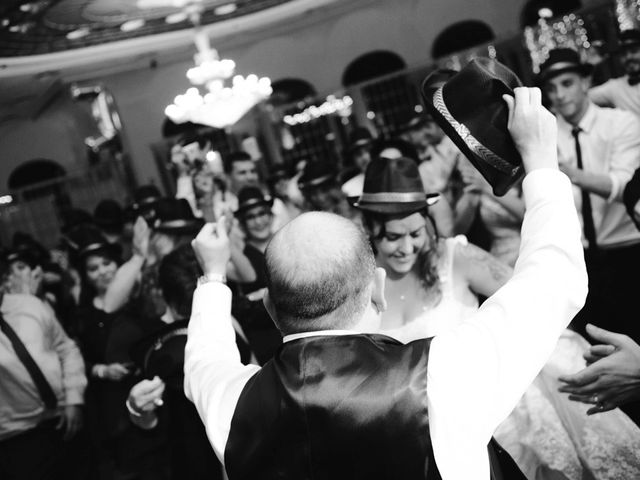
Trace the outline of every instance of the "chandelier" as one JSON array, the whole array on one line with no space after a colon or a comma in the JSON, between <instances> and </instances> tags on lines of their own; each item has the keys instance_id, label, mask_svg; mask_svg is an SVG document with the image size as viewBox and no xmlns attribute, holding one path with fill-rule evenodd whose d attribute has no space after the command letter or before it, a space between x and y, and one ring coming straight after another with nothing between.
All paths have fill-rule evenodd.
<instances>
[{"instance_id":1,"label":"chandelier","mask_svg":"<svg viewBox=\"0 0 640 480\"><path fill-rule=\"evenodd\" d=\"M209 37L201 28L200 19L203 7L199 1L178 0L184 4L185 10L194 26L194 42L198 51L194 57L195 66L187 71L186 76L193 86L184 93L176 96L172 104L168 105L165 110L165 115L176 124L190 122L218 128L224 128L234 124L255 105L268 97L272 93L271 80L266 77L259 78L253 74L246 76L234 75L236 63L228 59L220 59L217 51L210 46Z\"/></svg>"}]
</instances>

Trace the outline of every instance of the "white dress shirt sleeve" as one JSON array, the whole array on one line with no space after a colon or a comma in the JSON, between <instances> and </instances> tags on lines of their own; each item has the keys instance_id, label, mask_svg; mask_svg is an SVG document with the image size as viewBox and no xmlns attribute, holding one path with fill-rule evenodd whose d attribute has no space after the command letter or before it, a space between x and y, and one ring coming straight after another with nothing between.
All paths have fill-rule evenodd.
<instances>
[{"instance_id":1,"label":"white dress shirt sleeve","mask_svg":"<svg viewBox=\"0 0 640 480\"><path fill-rule=\"evenodd\" d=\"M497 425L506 418L550 356L561 333L584 303L587 290L587 278L581 240L581 230L574 204L571 185L567 177L554 169L541 169L529 173L522 184L527 209L523 223L520 253L512 278L497 292L485 302L474 316L450 331L434 338L431 345L427 381L431 438L438 467L444 479L489 479L489 470L486 446Z\"/></svg>"},{"instance_id":2,"label":"white dress shirt sleeve","mask_svg":"<svg viewBox=\"0 0 640 480\"><path fill-rule=\"evenodd\" d=\"M635 171L640 165L640 121L635 115L625 111L623 115L619 115L616 119L615 125L611 125L611 131L616 133L616 140L612 143L611 162L609 173L612 183L612 189L611 194L608 199L609 202L616 201L622 202L623 190L626 185L632 177Z\"/></svg>"},{"instance_id":3,"label":"white dress shirt sleeve","mask_svg":"<svg viewBox=\"0 0 640 480\"><path fill-rule=\"evenodd\" d=\"M246 383L261 368L255 365L242 365L236 343L231 317L231 290L221 283L212 282L199 286L194 293L192 313L188 329L188 338L185 350L185 394L194 404L205 426L209 440L220 461L224 464L224 452L229 433L231 421L240 395Z\"/></svg>"}]
</instances>

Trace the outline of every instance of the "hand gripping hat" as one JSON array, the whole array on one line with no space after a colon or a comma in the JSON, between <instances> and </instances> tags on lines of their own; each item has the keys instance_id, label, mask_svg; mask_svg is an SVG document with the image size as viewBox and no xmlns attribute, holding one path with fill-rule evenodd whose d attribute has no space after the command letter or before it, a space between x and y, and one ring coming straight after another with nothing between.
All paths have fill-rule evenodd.
<instances>
[{"instance_id":1,"label":"hand gripping hat","mask_svg":"<svg viewBox=\"0 0 640 480\"><path fill-rule=\"evenodd\" d=\"M436 202L439 198L439 194L427 194L420 176L417 164L414 160L405 157L389 158L377 156L371 161L366 170L362 196L352 205L360 210L391 215L407 215L422 210Z\"/></svg>"},{"instance_id":2,"label":"hand gripping hat","mask_svg":"<svg viewBox=\"0 0 640 480\"><path fill-rule=\"evenodd\" d=\"M454 74L444 83L438 71L428 76L422 84L422 93L426 107L436 122L491 185L495 195L502 196L525 175L521 157L507 129L508 115L508 108L502 97L503 94L514 95L513 89L523 85L518 77L508 68L496 61L485 58L478 58L473 60L459 72Z\"/></svg>"}]
</instances>

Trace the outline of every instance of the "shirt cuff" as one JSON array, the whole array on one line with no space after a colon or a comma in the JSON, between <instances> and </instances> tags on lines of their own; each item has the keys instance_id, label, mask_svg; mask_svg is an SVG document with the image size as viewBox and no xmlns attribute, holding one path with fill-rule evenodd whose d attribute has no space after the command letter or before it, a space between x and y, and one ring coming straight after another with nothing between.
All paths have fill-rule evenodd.
<instances>
[{"instance_id":1,"label":"shirt cuff","mask_svg":"<svg viewBox=\"0 0 640 480\"><path fill-rule=\"evenodd\" d=\"M568 177L558 169L554 168L542 168L534 170L526 175L523 181L522 187L526 205L530 206L541 201L566 196L572 197L572 190L571 183Z\"/></svg>"}]
</instances>

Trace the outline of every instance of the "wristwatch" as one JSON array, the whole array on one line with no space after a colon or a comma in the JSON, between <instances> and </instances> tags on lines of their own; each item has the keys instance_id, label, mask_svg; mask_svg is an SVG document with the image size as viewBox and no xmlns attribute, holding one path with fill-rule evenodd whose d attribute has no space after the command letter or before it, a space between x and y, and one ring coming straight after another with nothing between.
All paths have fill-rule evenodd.
<instances>
[{"instance_id":1,"label":"wristwatch","mask_svg":"<svg viewBox=\"0 0 640 480\"><path fill-rule=\"evenodd\" d=\"M217 273L208 273L210 274L205 274L199 277L197 281L197 287L211 282L218 282L226 285L226 275Z\"/></svg>"}]
</instances>

